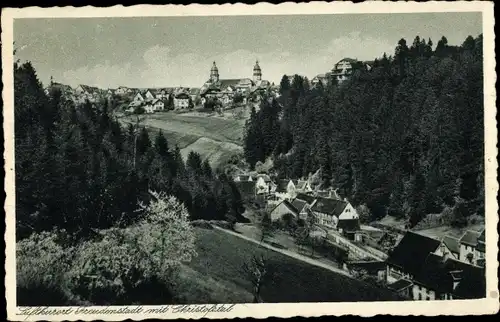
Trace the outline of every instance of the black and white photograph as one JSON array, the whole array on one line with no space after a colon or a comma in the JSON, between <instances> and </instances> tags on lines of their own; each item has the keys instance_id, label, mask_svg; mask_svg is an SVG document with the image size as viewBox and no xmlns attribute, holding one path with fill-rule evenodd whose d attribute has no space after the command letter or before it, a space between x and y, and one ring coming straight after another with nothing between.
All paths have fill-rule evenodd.
<instances>
[{"instance_id":1,"label":"black and white photograph","mask_svg":"<svg viewBox=\"0 0 500 322\"><path fill-rule=\"evenodd\" d=\"M485 69L485 51L491 56L493 29L485 39L485 9L442 12L399 12L256 14L201 14L166 15L159 5L153 15L95 15L50 16L11 18L11 60L3 61L4 70L11 69L4 93L5 155L11 154L11 190L5 190L12 203L5 203L10 224L14 285L9 299L18 314L36 318L36 308L89 307L87 314L118 313L109 307L125 306L146 312L148 306L168 305L187 313L192 305L212 305L222 312L240 304L313 303L408 303L445 301L498 299L497 285L487 283L487 263L497 267L496 130L494 98L487 107L485 97L495 95L494 88L485 86L486 76L495 77L494 70ZM488 158L485 143L486 132L496 134L490 139Z\"/></svg>"}]
</instances>

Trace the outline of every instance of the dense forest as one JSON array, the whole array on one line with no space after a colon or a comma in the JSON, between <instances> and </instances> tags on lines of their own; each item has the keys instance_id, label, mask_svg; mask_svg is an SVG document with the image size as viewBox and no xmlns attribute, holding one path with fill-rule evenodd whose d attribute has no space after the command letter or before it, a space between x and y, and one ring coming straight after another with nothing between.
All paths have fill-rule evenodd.
<instances>
[{"instance_id":1,"label":"dense forest","mask_svg":"<svg viewBox=\"0 0 500 322\"><path fill-rule=\"evenodd\" d=\"M394 55L385 54L375 60L371 69L358 68L349 80L340 84L330 81L328 85L311 86L307 78L295 75L291 83L285 75L280 84L280 98L271 102L264 102L258 112L252 110L250 120L246 123L245 158L251 167L271 156L279 176L287 178L307 177L319 169L324 185L336 188L355 205L365 204L370 211L371 221L387 215L405 219L412 227L428 214L441 212L448 209L451 214L450 223L457 226L465 225L471 216L484 216L483 84L482 35L476 38L469 36L461 46L451 46L444 36L434 47L431 39L425 40L417 36L409 46L404 38L397 43Z\"/></svg>"},{"instance_id":2,"label":"dense forest","mask_svg":"<svg viewBox=\"0 0 500 322\"><path fill-rule=\"evenodd\" d=\"M17 238L21 239L34 232L48 231L56 228L63 229L78 239L88 237L95 231L112 227L126 227L140 219L141 213L138 209L138 202L147 202L150 197L149 191L159 191L175 197L184 204L189 212L191 220L198 219L236 221L244 209L238 189L224 173L213 170L208 162L201 159L200 155L192 151L184 162L177 146L171 147L161 132L151 139L147 129L131 125L124 129L110 112L114 107L107 101L96 104L87 103L77 106L63 98L60 92L56 90L45 92L30 62L22 63L17 62L14 67L15 113L16 217Z\"/></svg>"}]
</instances>

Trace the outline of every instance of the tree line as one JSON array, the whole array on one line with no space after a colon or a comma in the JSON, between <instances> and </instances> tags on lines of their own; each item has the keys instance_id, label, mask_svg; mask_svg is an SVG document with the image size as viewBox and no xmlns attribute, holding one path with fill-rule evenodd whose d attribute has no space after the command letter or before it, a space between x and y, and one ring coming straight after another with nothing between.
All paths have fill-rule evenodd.
<instances>
[{"instance_id":1,"label":"tree line","mask_svg":"<svg viewBox=\"0 0 500 322\"><path fill-rule=\"evenodd\" d=\"M373 62L371 69L356 67L351 77L340 84L331 78L327 85L319 84L312 87L306 77L295 75L291 81L288 76L283 76L280 85L280 97L272 102L264 101L259 111L252 110L246 129L244 146L246 160L252 168L259 161L272 157L277 171L281 177L292 178L307 177L319 169L324 186L339 188L339 193L356 205L365 204L370 212L370 219L374 220L388 214L400 218L406 218L410 226L414 226L428 214L449 210L451 223L458 226L463 225L473 216L484 217L484 155L482 34L475 38L468 36L461 46L451 46L443 36L434 48L432 40L416 37L410 46L404 38L398 42L393 55L384 54Z\"/></svg>"},{"instance_id":2,"label":"tree line","mask_svg":"<svg viewBox=\"0 0 500 322\"><path fill-rule=\"evenodd\" d=\"M16 206L17 236L23 238L34 232L46 231L55 228L63 229L78 237L87 237L98 230L113 227L125 227L141 219L137 205L139 201L147 202L150 197L148 191L155 190L174 196L184 204L189 211L190 219L223 220L237 221L244 209L239 192L231 178L211 168L207 160L203 160L198 153L192 151L184 161L178 146L170 146L164 134L160 130L152 139L146 128L132 125L124 127L112 115L113 103L106 101L93 104L89 102L79 105L65 99L57 89L44 91L30 62L22 63L16 62L14 68Z\"/></svg>"}]
</instances>

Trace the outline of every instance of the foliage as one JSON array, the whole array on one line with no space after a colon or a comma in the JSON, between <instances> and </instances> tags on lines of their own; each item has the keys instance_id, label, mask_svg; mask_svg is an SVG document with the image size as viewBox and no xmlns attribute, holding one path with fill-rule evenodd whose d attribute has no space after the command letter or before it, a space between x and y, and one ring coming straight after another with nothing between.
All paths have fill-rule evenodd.
<instances>
[{"instance_id":1,"label":"foliage","mask_svg":"<svg viewBox=\"0 0 500 322\"><path fill-rule=\"evenodd\" d=\"M225 220L229 217L239 220L244 209L241 197L230 177L213 173L209 164L203 164L202 170L185 165L178 147L171 147L162 132L157 132L154 137L138 122L125 128L110 114L115 107L106 102L94 104L88 102L77 105L71 101L65 100L57 90L46 95L30 63L16 64L14 69L16 176L16 237L21 240L34 232L47 231L58 227L79 238L92 237L93 231L115 227L126 227L138 222L137 201L147 201L151 198L148 189L166 192L181 201L189 212L191 219Z\"/></svg>"},{"instance_id":2,"label":"foliage","mask_svg":"<svg viewBox=\"0 0 500 322\"><path fill-rule=\"evenodd\" d=\"M158 284L156 287L168 288L168 284L172 282L172 275L178 267L181 262L189 262L196 253L194 247L195 236L188 220L188 213L184 206L174 198L165 194L151 191L152 199L148 206L141 203L140 207L144 212L144 216L138 224L125 228L112 228L101 232L99 241L92 240L81 243L77 250L77 254L68 276L73 292L83 298L93 303L106 304L127 303L143 300L139 296L139 290Z\"/></svg>"},{"instance_id":3,"label":"foliage","mask_svg":"<svg viewBox=\"0 0 500 322\"><path fill-rule=\"evenodd\" d=\"M454 206L461 198L468 211L461 205L455 215L455 225L463 225L469 215L484 214L483 119L483 104L482 35L476 38L468 37L461 46L450 46L444 36L433 51L432 41L416 37L411 44L402 38L398 43L393 57L386 55L376 60L371 71L360 67L347 82L310 88L307 79L297 75L291 79L284 75L280 84L280 97L274 102L262 101L260 111L252 110L246 129L244 144L245 158L251 167L271 156L274 158L274 166L281 177L301 178L320 170L322 184L338 188L338 193L355 205L365 204L370 211L368 222L389 215L405 219L413 227L429 213L438 213L447 206Z\"/></svg>"},{"instance_id":4,"label":"foliage","mask_svg":"<svg viewBox=\"0 0 500 322\"><path fill-rule=\"evenodd\" d=\"M73 249L64 247L67 237L64 231L53 231L47 232L35 233L16 244L16 275L17 295L18 305L52 305L71 304L71 297L68 290L68 284L64 274L70 266L73 254Z\"/></svg>"},{"instance_id":5,"label":"foliage","mask_svg":"<svg viewBox=\"0 0 500 322\"><path fill-rule=\"evenodd\" d=\"M243 264L242 268L243 272L248 278L252 286L253 302L255 303L259 303L263 302L261 295L261 290L263 286L270 281L272 281L272 276L269 271L268 262L262 255L260 256L253 255L251 259L247 262Z\"/></svg>"}]
</instances>

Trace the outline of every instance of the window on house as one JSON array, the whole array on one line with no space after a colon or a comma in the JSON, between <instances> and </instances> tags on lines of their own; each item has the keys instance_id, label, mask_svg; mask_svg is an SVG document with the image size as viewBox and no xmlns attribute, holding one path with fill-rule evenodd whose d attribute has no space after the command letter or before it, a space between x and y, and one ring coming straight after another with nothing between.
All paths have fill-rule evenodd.
<instances>
[{"instance_id":1,"label":"window on house","mask_svg":"<svg viewBox=\"0 0 500 322\"><path fill-rule=\"evenodd\" d=\"M422 294L420 293L418 293L418 300L422 300Z\"/></svg>"}]
</instances>

